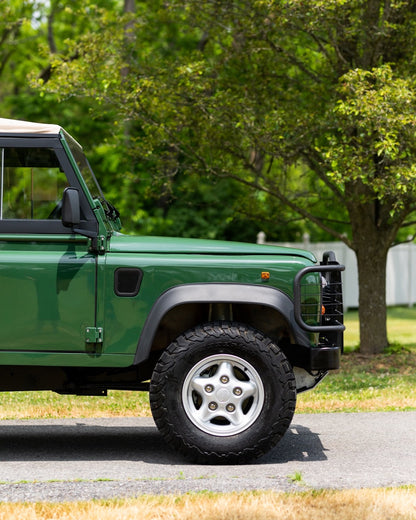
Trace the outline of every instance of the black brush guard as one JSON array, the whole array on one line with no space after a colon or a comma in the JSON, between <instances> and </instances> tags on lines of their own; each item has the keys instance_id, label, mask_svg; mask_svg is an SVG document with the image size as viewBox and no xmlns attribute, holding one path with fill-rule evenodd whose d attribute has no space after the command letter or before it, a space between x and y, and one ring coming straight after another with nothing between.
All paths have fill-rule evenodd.
<instances>
[{"instance_id":1,"label":"black brush guard","mask_svg":"<svg viewBox=\"0 0 416 520\"><path fill-rule=\"evenodd\" d=\"M324 252L323 259L319 266L306 267L298 272L294 281L294 310L296 323L304 330L310 333L319 334L318 345L310 349L309 356L310 369L322 370L338 368L340 354L343 349L343 332L345 328L343 321L343 306L341 272L345 270L345 266L339 264L336 260L334 252ZM313 284L305 278L310 273L320 273L320 284ZM319 312L319 300L324 308L324 312Z\"/></svg>"}]
</instances>

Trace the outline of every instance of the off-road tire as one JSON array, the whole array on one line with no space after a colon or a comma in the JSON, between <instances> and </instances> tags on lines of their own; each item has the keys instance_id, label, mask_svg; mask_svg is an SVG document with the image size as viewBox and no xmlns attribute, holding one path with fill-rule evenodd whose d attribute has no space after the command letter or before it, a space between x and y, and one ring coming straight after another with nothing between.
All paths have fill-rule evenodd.
<instances>
[{"instance_id":1,"label":"off-road tire","mask_svg":"<svg viewBox=\"0 0 416 520\"><path fill-rule=\"evenodd\" d=\"M283 353L275 343L258 331L242 324L227 322L217 322L203 325L190 330L180 336L164 351L155 367L150 385L150 401L153 417L159 430L168 444L191 460L200 463L218 464L225 463L245 463L262 455L276 445L288 428L293 417L296 401L296 386L292 368ZM244 401L237 401L241 394Z\"/></svg>"}]
</instances>

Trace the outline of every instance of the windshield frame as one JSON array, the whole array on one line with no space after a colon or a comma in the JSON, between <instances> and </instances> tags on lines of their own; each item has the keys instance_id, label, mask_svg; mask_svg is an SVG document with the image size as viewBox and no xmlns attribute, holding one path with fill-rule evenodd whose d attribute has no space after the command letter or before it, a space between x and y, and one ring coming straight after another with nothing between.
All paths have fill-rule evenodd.
<instances>
[{"instance_id":1,"label":"windshield frame","mask_svg":"<svg viewBox=\"0 0 416 520\"><path fill-rule=\"evenodd\" d=\"M63 140L67 145L81 175L82 181L84 182L92 200L97 199L105 201L105 197L96 177L85 155L82 147L72 136L62 129L61 133L63 134Z\"/></svg>"},{"instance_id":2,"label":"windshield frame","mask_svg":"<svg viewBox=\"0 0 416 520\"><path fill-rule=\"evenodd\" d=\"M76 166L75 170L78 170L77 175L82 186L83 186L93 208L101 207L109 221L111 221L111 227L118 232L121 228L120 214L116 208L110 203L107 200L84 152L82 147L72 136L62 129L61 132L61 140L74 166Z\"/></svg>"}]
</instances>

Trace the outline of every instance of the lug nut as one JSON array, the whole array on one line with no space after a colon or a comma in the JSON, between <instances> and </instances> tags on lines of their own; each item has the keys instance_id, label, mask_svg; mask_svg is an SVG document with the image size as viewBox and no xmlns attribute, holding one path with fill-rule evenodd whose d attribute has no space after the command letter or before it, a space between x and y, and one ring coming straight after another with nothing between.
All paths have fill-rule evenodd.
<instances>
[{"instance_id":1,"label":"lug nut","mask_svg":"<svg viewBox=\"0 0 416 520\"><path fill-rule=\"evenodd\" d=\"M221 383L226 384L230 381L229 380L228 376L224 376L226 375L222 376L221 377L220 379Z\"/></svg>"},{"instance_id":2,"label":"lug nut","mask_svg":"<svg viewBox=\"0 0 416 520\"><path fill-rule=\"evenodd\" d=\"M237 396L241 396L242 394L242 389L240 387L236 387L233 389L233 393Z\"/></svg>"},{"instance_id":3,"label":"lug nut","mask_svg":"<svg viewBox=\"0 0 416 520\"><path fill-rule=\"evenodd\" d=\"M205 386L205 391L208 393L212 393L214 389L213 385L209 384Z\"/></svg>"},{"instance_id":4,"label":"lug nut","mask_svg":"<svg viewBox=\"0 0 416 520\"><path fill-rule=\"evenodd\" d=\"M213 402L210 402L208 406L208 407L211 411L215 411L217 408L218 407L217 403Z\"/></svg>"},{"instance_id":5,"label":"lug nut","mask_svg":"<svg viewBox=\"0 0 416 520\"><path fill-rule=\"evenodd\" d=\"M226 407L226 409L229 413L230 411L230 413L235 411L235 406L233 404L228 404Z\"/></svg>"}]
</instances>

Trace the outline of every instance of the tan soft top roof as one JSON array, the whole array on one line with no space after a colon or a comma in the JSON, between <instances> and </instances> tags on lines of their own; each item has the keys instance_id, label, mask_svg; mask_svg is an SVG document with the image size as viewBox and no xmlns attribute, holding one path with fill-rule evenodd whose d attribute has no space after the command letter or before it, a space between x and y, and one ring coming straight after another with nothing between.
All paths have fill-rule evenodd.
<instances>
[{"instance_id":1,"label":"tan soft top roof","mask_svg":"<svg viewBox=\"0 0 416 520\"><path fill-rule=\"evenodd\" d=\"M52 135L57 135L61 131L61 127L57 125L51 124L36 123L17 120L10 119L0 118L0 134L9 134L17 135L15 134L34 135L43 135L47 134Z\"/></svg>"}]
</instances>

